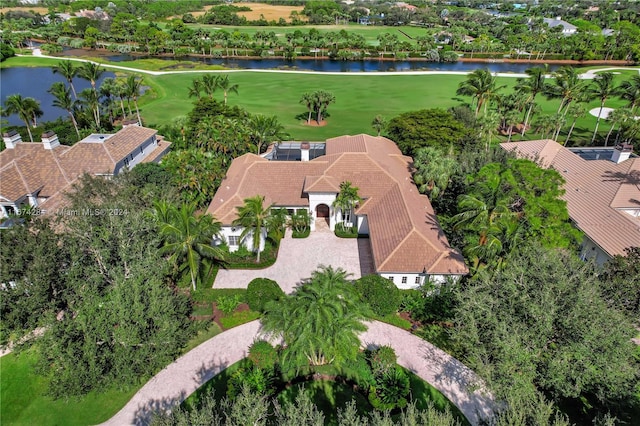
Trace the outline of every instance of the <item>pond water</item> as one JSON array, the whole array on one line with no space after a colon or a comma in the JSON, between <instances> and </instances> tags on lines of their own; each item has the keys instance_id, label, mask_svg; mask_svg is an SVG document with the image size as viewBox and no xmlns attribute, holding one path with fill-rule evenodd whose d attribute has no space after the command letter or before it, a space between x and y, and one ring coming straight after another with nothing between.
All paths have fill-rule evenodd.
<instances>
[{"instance_id":1,"label":"pond water","mask_svg":"<svg viewBox=\"0 0 640 426\"><path fill-rule=\"evenodd\" d=\"M495 62L491 63L473 62L439 63L422 60L396 61L373 59L358 61L299 59L289 61L282 59L230 58L222 59L186 56L177 58L171 57L153 57L146 55L123 54L75 49L68 49L63 52L62 56L94 56L103 58L113 62L132 61L152 58L156 59L189 61L211 65L218 65L234 69L290 69L323 72L380 72L403 71L472 71L479 68L488 68L491 72L522 73L529 68L540 65L536 64ZM559 65L550 65L548 69L552 71L560 67Z\"/></svg>"},{"instance_id":2,"label":"pond water","mask_svg":"<svg viewBox=\"0 0 640 426\"><path fill-rule=\"evenodd\" d=\"M66 83L66 79L59 74L54 74L52 68L39 67L35 68L6 68L0 69L0 99L4 108L6 97L13 94L19 94L25 97L31 97L39 101L42 110L44 114L38 121L41 122L54 120L62 116L66 117L68 115L65 110L51 106L55 97L47 92L53 83L59 81ZM79 78L74 78L74 84L75 88L78 93L82 90L91 87L90 82ZM24 125L24 122L16 115L3 118L8 120L9 125ZM100 84L106 77L115 77L115 73L105 71L99 81Z\"/></svg>"}]
</instances>

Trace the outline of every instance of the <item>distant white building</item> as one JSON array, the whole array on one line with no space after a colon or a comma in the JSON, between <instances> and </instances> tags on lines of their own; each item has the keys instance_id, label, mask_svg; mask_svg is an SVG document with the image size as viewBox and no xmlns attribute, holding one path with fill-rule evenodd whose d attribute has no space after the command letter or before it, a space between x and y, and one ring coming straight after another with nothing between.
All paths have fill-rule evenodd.
<instances>
[{"instance_id":1,"label":"distant white building","mask_svg":"<svg viewBox=\"0 0 640 426\"><path fill-rule=\"evenodd\" d=\"M562 20L559 16L555 18L543 18L543 22L549 26L549 28L554 28L560 26L562 27L562 35L569 36L575 34L577 31L577 27L567 22Z\"/></svg>"}]
</instances>

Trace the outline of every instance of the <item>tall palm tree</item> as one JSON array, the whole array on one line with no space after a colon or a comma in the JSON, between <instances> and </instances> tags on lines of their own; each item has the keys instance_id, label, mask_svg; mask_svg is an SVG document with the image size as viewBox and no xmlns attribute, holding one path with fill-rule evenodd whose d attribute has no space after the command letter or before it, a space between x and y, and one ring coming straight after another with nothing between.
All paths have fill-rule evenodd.
<instances>
[{"instance_id":1,"label":"tall palm tree","mask_svg":"<svg viewBox=\"0 0 640 426\"><path fill-rule=\"evenodd\" d=\"M100 96L104 98L104 103L106 107L109 117L110 124L113 125L114 121L114 117L112 105L112 97L117 94L116 82L114 78L108 77L110 78L105 78L100 86L99 91Z\"/></svg>"},{"instance_id":2,"label":"tall palm tree","mask_svg":"<svg viewBox=\"0 0 640 426\"><path fill-rule=\"evenodd\" d=\"M216 87L221 89L223 91L224 99L224 104L227 105L227 98L229 93L233 93L238 94L238 89L239 85L234 83L233 85L229 79L229 75L224 75L222 76L218 76L217 81Z\"/></svg>"},{"instance_id":3,"label":"tall palm tree","mask_svg":"<svg viewBox=\"0 0 640 426\"><path fill-rule=\"evenodd\" d=\"M40 102L33 98L29 97L23 99L26 105L27 109L30 113L30 118L32 123L32 127L37 127L37 119L43 115L43 112L40 106Z\"/></svg>"},{"instance_id":4,"label":"tall palm tree","mask_svg":"<svg viewBox=\"0 0 640 426\"><path fill-rule=\"evenodd\" d=\"M620 88L620 98L628 102L628 106L631 110L634 114L636 109L640 104L640 75L635 75L629 80L625 81L621 83Z\"/></svg>"},{"instance_id":5,"label":"tall palm tree","mask_svg":"<svg viewBox=\"0 0 640 426\"><path fill-rule=\"evenodd\" d=\"M97 82L101 76L105 71L100 68L99 64L91 62L84 62L78 69L77 75L82 78L89 81L90 83L96 99L95 106L94 116L96 117L97 128L101 127L100 126L99 95L97 89Z\"/></svg>"},{"instance_id":6,"label":"tall palm tree","mask_svg":"<svg viewBox=\"0 0 640 426\"><path fill-rule=\"evenodd\" d=\"M562 67L554 74L555 78L555 84L549 84L545 86L545 94L550 99L561 99L559 107L557 111L558 114L562 113L564 108L564 114L566 114L568 107L574 100L585 99L586 84L584 81L579 79L579 75L575 68L571 67Z\"/></svg>"},{"instance_id":7,"label":"tall palm tree","mask_svg":"<svg viewBox=\"0 0 640 426\"><path fill-rule=\"evenodd\" d=\"M324 117L324 114L328 107L331 103L335 102L336 99L334 94L330 92L322 90L317 90L319 91L314 92L314 104L317 109L317 123L320 124Z\"/></svg>"},{"instance_id":8,"label":"tall palm tree","mask_svg":"<svg viewBox=\"0 0 640 426\"><path fill-rule=\"evenodd\" d=\"M169 254L169 260L174 266L178 272L188 270L193 290L195 291L204 258L219 260L223 260L223 254L220 249L211 245L214 236L220 232L221 226L211 215L206 214L195 216L195 204L183 204L180 208L164 203L156 203L155 210L155 215L164 244L160 249L162 254Z\"/></svg>"},{"instance_id":9,"label":"tall palm tree","mask_svg":"<svg viewBox=\"0 0 640 426\"><path fill-rule=\"evenodd\" d=\"M493 137L497 132L500 121L500 117L495 111L490 111L486 113L478 119L479 129L479 139L486 139L485 149L488 153Z\"/></svg>"},{"instance_id":10,"label":"tall palm tree","mask_svg":"<svg viewBox=\"0 0 640 426\"><path fill-rule=\"evenodd\" d=\"M486 113L486 106L497 94L499 90L506 86L497 86L497 79L486 69L478 69L467 76L467 79L459 84L456 94L466 96L470 96L476 101L475 116L477 117L483 105Z\"/></svg>"},{"instance_id":11,"label":"tall palm tree","mask_svg":"<svg viewBox=\"0 0 640 426\"><path fill-rule=\"evenodd\" d=\"M134 75L129 75L126 81L126 88L128 96L132 98L135 106L138 123L141 125L142 123L139 111L137 99L140 94L142 79Z\"/></svg>"},{"instance_id":12,"label":"tall palm tree","mask_svg":"<svg viewBox=\"0 0 640 426\"><path fill-rule=\"evenodd\" d=\"M536 67L527 69L525 72L529 77L525 79L518 79L516 85L516 90L526 94L528 107L522 131L523 136L528 125L535 102L535 99L537 95L544 92L546 75L548 72L548 67L545 63L545 67Z\"/></svg>"},{"instance_id":13,"label":"tall palm tree","mask_svg":"<svg viewBox=\"0 0 640 426\"><path fill-rule=\"evenodd\" d=\"M61 82L54 82L48 91L48 92L53 95L55 99L53 101L52 105L55 107L61 108L67 111L74 126L78 139L79 141L80 137L77 121L74 114L75 102L71 98L70 89Z\"/></svg>"},{"instance_id":14,"label":"tall palm tree","mask_svg":"<svg viewBox=\"0 0 640 426\"><path fill-rule=\"evenodd\" d=\"M101 126L101 122L99 110L99 100L96 94L93 90L89 89L85 89L80 92L79 96L81 104L91 111L93 120L95 124L95 130L99 130Z\"/></svg>"},{"instance_id":15,"label":"tall palm tree","mask_svg":"<svg viewBox=\"0 0 640 426\"><path fill-rule=\"evenodd\" d=\"M17 114L25 124L31 142L33 142L33 138L31 130L31 123L34 113L34 102L37 106L37 101L32 98L24 98L18 94L14 94L7 97L5 103L5 114L10 115Z\"/></svg>"},{"instance_id":16,"label":"tall palm tree","mask_svg":"<svg viewBox=\"0 0 640 426\"><path fill-rule=\"evenodd\" d=\"M567 115L573 118L572 123L566 138L563 145L566 146L568 142L575 127L578 118L582 117L586 114L587 110L583 103L574 103L568 108ZM606 138L608 139L609 134ZM605 145L606 147L606 142Z\"/></svg>"},{"instance_id":17,"label":"tall palm tree","mask_svg":"<svg viewBox=\"0 0 640 426\"><path fill-rule=\"evenodd\" d=\"M78 98L75 88L73 84L73 78L77 75L78 69L73 65L72 61L62 61L57 64L57 66L53 67L53 73L59 73L66 79L70 86L75 100L79 99Z\"/></svg>"},{"instance_id":18,"label":"tall palm tree","mask_svg":"<svg viewBox=\"0 0 640 426\"><path fill-rule=\"evenodd\" d=\"M612 111L609 115L607 119L611 122L611 127L607 134L605 141L605 147L608 146L608 142L611 134L618 123L622 127L623 124L629 120L634 120L634 115L631 109L627 108L617 108Z\"/></svg>"},{"instance_id":19,"label":"tall palm tree","mask_svg":"<svg viewBox=\"0 0 640 426\"><path fill-rule=\"evenodd\" d=\"M205 74L200 81L200 87L207 96L212 99L215 91L217 90L219 81L219 77L212 74Z\"/></svg>"},{"instance_id":20,"label":"tall palm tree","mask_svg":"<svg viewBox=\"0 0 640 426\"><path fill-rule=\"evenodd\" d=\"M265 197L257 195L253 197L245 199L243 205L237 208L237 212L238 218L233 221L233 225L244 227L239 240L243 241L250 234L252 238L252 245L253 251L257 252L256 264L260 262L261 242L263 230L266 232L270 211L272 205L265 207L264 204Z\"/></svg>"},{"instance_id":21,"label":"tall palm tree","mask_svg":"<svg viewBox=\"0 0 640 426\"><path fill-rule=\"evenodd\" d=\"M615 85L613 78L615 76L610 72L604 72L595 76L593 83L588 87L588 97L600 100L600 106L595 128L591 142L592 145L594 143L601 118L603 108L607 99L618 94L619 90Z\"/></svg>"},{"instance_id":22,"label":"tall palm tree","mask_svg":"<svg viewBox=\"0 0 640 426\"><path fill-rule=\"evenodd\" d=\"M379 136L386 125L386 120L380 115L376 115L373 120L371 124L374 129L377 133L377 136Z\"/></svg>"},{"instance_id":23,"label":"tall palm tree","mask_svg":"<svg viewBox=\"0 0 640 426\"><path fill-rule=\"evenodd\" d=\"M314 93L306 92L301 96L300 103L304 104L307 108L308 109L308 113L307 124L310 124L313 110L315 110L315 98L313 94Z\"/></svg>"},{"instance_id":24,"label":"tall palm tree","mask_svg":"<svg viewBox=\"0 0 640 426\"><path fill-rule=\"evenodd\" d=\"M366 308L359 299L344 270L323 266L300 285L292 295L275 303L268 303L263 321L263 330L268 334L282 336L286 344L283 359L285 363L299 368L304 365L321 365L333 363L339 367L343 362L353 359L357 356L359 345L358 332L366 330L362 322L365 318Z\"/></svg>"},{"instance_id":25,"label":"tall palm tree","mask_svg":"<svg viewBox=\"0 0 640 426\"><path fill-rule=\"evenodd\" d=\"M352 183L348 181L344 181L340 183L340 190L333 203L333 206L340 209L343 222L343 226L347 226L348 222L352 219L353 209L362 199L358 192L360 188L352 186Z\"/></svg>"},{"instance_id":26,"label":"tall palm tree","mask_svg":"<svg viewBox=\"0 0 640 426\"><path fill-rule=\"evenodd\" d=\"M193 80L191 85L188 89L189 91L189 95L188 93L189 98L194 97L198 99L202 98L201 97L201 93L203 89L202 85L202 81L197 78Z\"/></svg>"},{"instance_id":27,"label":"tall palm tree","mask_svg":"<svg viewBox=\"0 0 640 426\"><path fill-rule=\"evenodd\" d=\"M250 117L248 121L247 125L251 139L254 141L256 148L256 152L259 156L264 144L276 141L280 141L287 137L287 135L284 131L284 126L278 121L277 116L267 116L259 114Z\"/></svg>"},{"instance_id":28,"label":"tall palm tree","mask_svg":"<svg viewBox=\"0 0 640 426\"><path fill-rule=\"evenodd\" d=\"M115 94L118 96L120 103L122 114L123 121L127 116L124 105L124 99L127 98L127 90L126 81L122 79L117 79L115 86ZM129 104L129 113L131 116L131 109Z\"/></svg>"},{"instance_id":29,"label":"tall palm tree","mask_svg":"<svg viewBox=\"0 0 640 426\"><path fill-rule=\"evenodd\" d=\"M541 133L541 138L545 140L549 133L555 130L558 119L561 115L559 114L548 114L539 116L534 126L535 131Z\"/></svg>"}]
</instances>

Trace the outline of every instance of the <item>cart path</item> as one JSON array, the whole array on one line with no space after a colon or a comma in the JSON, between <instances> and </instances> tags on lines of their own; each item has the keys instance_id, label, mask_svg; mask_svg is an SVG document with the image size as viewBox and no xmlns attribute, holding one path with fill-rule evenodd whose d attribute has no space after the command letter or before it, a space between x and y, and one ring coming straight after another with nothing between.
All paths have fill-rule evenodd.
<instances>
[{"instance_id":1,"label":"cart path","mask_svg":"<svg viewBox=\"0 0 640 426\"><path fill-rule=\"evenodd\" d=\"M102 425L114 426L147 424L153 412L160 410L169 410L178 405L203 384L232 364L246 357L249 347L255 339L260 338L260 321L256 320L231 329L213 337L170 364L143 386L117 414ZM366 323L368 329L359 336L363 347L374 347L388 345L394 348L398 357L398 363L434 386L459 408L472 425L478 425L482 419L490 418L495 404L491 395L483 391L482 382L476 374L457 360L431 344L406 331L382 322L374 321Z\"/></svg>"},{"instance_id":2,"label":"cart path","mask_svg":"<svg viewBox=\"0 0 640 426\"><path fill-rule=\"evenodd\" d=\"M416 75L468 75L474 71L415 71L371 72L333 72L311 71L283 70L259 69L238 69L216 70L185 70L163 71L153 71L102 63L80 58L68 57L59 57L43 55L39 49L34 49L33 55L17 55L15 56L26 57L32 56L42 58L54 59L60 61L66 60L80 62L91 62L107 68L157 76L175 74L221 73L255 72L256 73L282 73L299 74L322 75L338 75L381 76ZM590 70L580 75L580 78L587 79L593 79L597 72L620 69L625 70L637 70L640 74L640 68L620 67L605 68ZM525 73L493 73L494 76L501 77L527 78L529 75Z\"/></svg>"}]
</instances>

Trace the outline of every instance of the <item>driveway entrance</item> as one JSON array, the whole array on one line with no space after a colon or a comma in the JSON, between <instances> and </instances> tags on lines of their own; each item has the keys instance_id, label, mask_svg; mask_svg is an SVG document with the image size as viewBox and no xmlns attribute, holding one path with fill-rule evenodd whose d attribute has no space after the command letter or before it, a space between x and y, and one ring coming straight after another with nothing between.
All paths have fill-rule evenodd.
<instances>
[{"instance_id":1,"label":"driveway entrance","mask_svg":"<svg viewBox=\"0 0 640 426\"><path fill-rule=\"evenodd\" d=\"M331 232L312 232L309 237L302 239L292 239L288 230L287 236L281 240L277 262L270 267L259 270L230 270L220 269L214 282L213 288L247 288L249 282L255 278L268 278L276 281L285 293L291 293L302 280L310 277L312 272L318 269L320 265L332 266L334 269L341 268L351 274L351 279L356 279L373 272L373 265L369 240L360 238L338 238Z\"/></svg>"}]
</instances>

